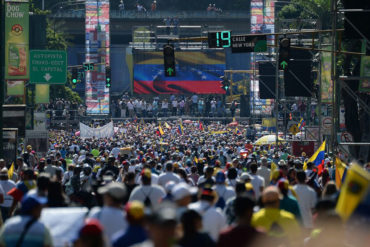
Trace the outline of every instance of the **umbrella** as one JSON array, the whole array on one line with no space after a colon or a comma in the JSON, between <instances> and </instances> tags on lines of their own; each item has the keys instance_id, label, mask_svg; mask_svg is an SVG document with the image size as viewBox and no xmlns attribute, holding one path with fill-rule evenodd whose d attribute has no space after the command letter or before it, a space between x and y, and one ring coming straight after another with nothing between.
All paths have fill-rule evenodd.
<instances>
[{"instance_id":1,"label":"umbrella","mask_svg":"<svg viewBox=\"0 0 370 247\"><path fill-rule=\"evenodd\" d=\"M255 143L257 145L266 145L275 144L276 142L276 135L267 135L265 136L264 136L258 139ZM285 143L285 140L279 137L278 139L280 143Z\"/></svg>"},{"instance_id":2,"label":"umbrella","mask_svg":"<svg viewBox=\"0 0 370 247\"><path fill-rule=\"evenodd\" d=\"M183 123L188 124L192 123L192 121L190 120L184 120Z\"/></svg>"},{"instance_id":3,"label":"umbrella","mask_svg":"<svg viewBox=\"0 0 370 247\"><path fill-rule=\"evenodd\" d=\"M78 132L75 132L75 136L80 136L80 131L76 131Z\"/></svg>"},{"instance_id":4,"label":"umbrella","mask_svg":"<svg viewBox=\"0 0 370 247\"><path fill-rule=\"evenodd\" d=\"M229 123L229 126L238 126L238 122L236 121L232 121L234 122Z\"/></svg>"}]
</instances>

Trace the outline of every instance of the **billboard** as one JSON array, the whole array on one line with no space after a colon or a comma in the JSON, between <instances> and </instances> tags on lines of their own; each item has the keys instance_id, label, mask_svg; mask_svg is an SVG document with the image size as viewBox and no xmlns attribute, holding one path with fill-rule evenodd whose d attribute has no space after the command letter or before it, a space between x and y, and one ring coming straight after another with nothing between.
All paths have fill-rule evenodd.
<instances>
[{"instance_id":1,"label":"billboard","mask_svg":"<svg viewBox=\"0 0 370 247\"><path fill-rule=\"evenodd\" d=\"M271 0L251 0L251 33L275 33L275 1ZM274 101L270 100L260 99L258 90L259 86L259 82L257 78L254 78L252 73L251 78L251 111L256 114L267 114L267 115L271 113L271 103ZM258 67L256 62L259 61L267 60L263 53L255 53L254 56L251 56L251 70L257 70ZM267 42L270 46L274 44L274 36L267 36Z\"/></svg>"},{"instance_id":2,"label":"billboard","mask_svg":"<svg viewBox=\"0 0 370 247\"><path fill-rule=\"evenodd\" d=\"M147 52L134 50L133 56L134 62L134 93L139 94L185 94L189 93L206 94L224 94L225 92L222 88L220 77L224 75L224 70L226 69L225 60L225 53L222 51L183 51L175 52L176 66L176 77L165 77L162 52Z\"/></svg>"},{"instance_id":3,"label":"billboard","mask_svg":"<svg viewBox=\"0 0 370 247\"><path fill-rule=\"evenodd\" d=\"M109 0L102 0L98 1L94 0L86 0L85 31L86 36L85 43L86 54L85 59L85 63L93 63L97 64L93 70L86 71L85 82L85 98L87 109L86 113L91 115L100 114L109 114L109 89L105 87L105 66L110 64L110 41L109 18Z\"/></svg>"},{"instance_id":4,"label":"billboard","mask_svg":"<svg viewBox=\"0 0 370 247\"><path fill-rule=\"evenodd\" d=\"M5 79L11 80L12 79L29 79L29 2L6 2L5 5Z\"/></svg>"}]
</instances>

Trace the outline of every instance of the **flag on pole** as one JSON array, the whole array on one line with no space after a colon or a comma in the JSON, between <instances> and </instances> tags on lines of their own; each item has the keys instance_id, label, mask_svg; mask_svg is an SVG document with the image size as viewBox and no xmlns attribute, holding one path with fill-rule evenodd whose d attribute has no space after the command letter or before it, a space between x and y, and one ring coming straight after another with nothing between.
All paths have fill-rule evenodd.
<instances>
[{"instance_id":1,"label":"flag on pole","mask_svg":"<svg viewBox=\"0 0 370 247\"><path fill-rule=\"evenodd\" d=\"M194 161L197 165L198 163L199 162L197 157L195 155L194 157Z\"/></svg>"},{"instance_id":2,"label":"flag on pole","mask_svg":"<svg viewBox=\"0 0 370 247\"><path fill-rule=\"evenodd\" d=\"M299 123L298 126L299 130L302 130L303 126L304 128L306 124L304 119L302 118L301 118Z\"/></svg>"},{"instance_id":3,"label":"flag on pole","mask_svg":"<svg viewBox=\"0 0 370 247\"><path fill-rule=\"evenodd\" d=\"M10 167L8 171L8 175L9 179L12 179L14 171L14 162L13 162Z\"/></svg>"},{"instance_id":4,"label":"flag on pole","mask_svg":"<svg viewBox=\"0 0 370 247\"><path fill-rule=\"evenodd\" d=\"M274 162L271 162L270 177L270 181L271 181L273 177L273 173L277 170L278 167L277 166ZM267 180L266 183L267 185Z\"/></svg>"},{"instance_id":5,"label":"flag on pole","mask_svg":"<svg viewBox=\"0 0 370 247\"><path fill-rule=\"evenodd\" d=\"M158 128L160 135L164 135L164 132L160 124L159 124Z\"/></svg>"},{"instance_id":6,"label":"flag on pole","mask_svg":"<svg viewBox=\"0 0 370 247\"><path fill-rule=\"evenodd\" d=\"M365 170L359 165L355 164L348 169L347 175L343 184L341 190L336 207L336 212L341 216L344 221L347 221L354 211L358 206L366 194L368 190L370 183L370 173Z\"/></svg>"},{"instance_id":7,"label":"flag on pole","mask_svg":"<svg viewBox=\"0 0 370 247\"><path fill-rule=\"evenodd\" d=\"M164 125L167 129L171 129L171 126L166 122L165 121Z\"/></svg>"},{"instance_id":8,"label":"flag on pole","mask_svg":"<svg viewBox=\"0 0 370 247\"><path fill-rule=\"evenodd\" d=\"M324 168L325 152L326 145L326 141L324 141L319 148L310 158L307 162L304 162L304 164L303 169L306 170L307 168L307 163L312 162L317 167L319 176L321 174Z\"/></svg>"},{"instance_id":9,"label":"flag on pole","mask_svg":"<svg viewBox=\"0 0 370 247\"><path fill-rule=\"evenodd\" d=\"M337 156L335 159L335 182L338 189L340 189L341 186L344 181L346 175L347 169L347 167L345 163L341 161Z\"/></svg>"},{"instance_id":10,"label":"flag on pole","mask_svg":"<svg viewBox=\"0 0 370 247\"><path fill-rule=\"evenodd\" d=\"M182 120L181 119L178 126L178 130L177 130L180 135L183 135L184 131L183 130Z\"/></svg>"},{"instance_id":11,"label":"flag on pole","mask_svg":"<svg viewBox=\"0 0 370 247\"><path fill-rule=\"evenodd\" d=\"M240 130L236 127L235 132L236 135L240 135L241 134Z\"/></svg>"}]
</instances>

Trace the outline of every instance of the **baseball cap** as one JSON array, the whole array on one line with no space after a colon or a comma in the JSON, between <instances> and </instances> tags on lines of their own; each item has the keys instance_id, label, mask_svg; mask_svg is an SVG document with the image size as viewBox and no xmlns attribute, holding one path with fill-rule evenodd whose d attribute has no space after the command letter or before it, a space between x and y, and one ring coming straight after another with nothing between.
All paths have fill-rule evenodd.
<instances>
[{"instance_id":1,"label":"baseball cap","mask_svg":"<svg viewBox=\"0 0 370 247\"><path fill-rule=\"evenodd\" d=\"M182 199L187 196L191 196L191 195L196 193L197 192L197 188L196 187L192 187L188 185L185 183L181 183L174 186L171 192L172 195L174 200L176 201Z\"/></svg>"},{"instance_id":2,"label":"baseball cap","mask_svg":"<svg viewBox=\"0 0 370 247\"><path fill-rule=\"evenodd\" d=\"M27 213L29 212L36 207L41 205L45 205L47 202L47 198L45 197L38 196L34 194L30 194L32 195L27 195L22 199L21 204L21 212L23 213Z\"/></svg>"},{"instance_id":3,"label":"baseball cap","mask_svg":"<svg viewBox=\"0 0 370 247\"><path fill-rule=\"evenodd\" d=\"M95 236L100 235L103 233L103 227L99 221L97 219L91 218L92 219L87 219L84 224L80 229L78 233L78 236L72 241L75 242L78 240L78 238L85 237L91 237Z\"/></svg>"},{"instance_id":4,"label":"baseball cap","mask_svg":"<svg viewBox=\"0 0 370 247\"><path fill-rule=\"evenodd\" d=\"M142 202L138 201L131 201L133 202L128 202L125 207L125 209L127 217L128 217L135 220L139 220L143 218L144 216L144 205Z\"/></svg>"},{"instance_id":5,"label":"baseball cap","mask_svg":"<svg viewBox=\"0 0 370 247\"><path fill-rule=\"evenodd\" d=\"M176 184L174 181L168 181L165 185L165 190L167 193L171 192L174 187Z\"/></svg>"},{"instance_id":6,"label":"baseball cap","mask_svg":"<svg viewBox=\"0 0 370 247\"><path fill-rule=\"evenodd\" d=\"M219 171L218 173L217 171L216 178L216 183L224 183L226 179L226 178L225 174L221 171Z\"/></svg>"},{"instance_id":7,"label":"baseball cap","mask_svg":"<svg viewBox=\"0 0 370 247\"><path fill-rule=\"evenodd\" d=\"M121 183L115 182L111 182L100 188L98 190L99 195L100 194L107 194L116 199L121 200L126 196L126 190L125 186Z\"/></svg>"}]
</instances>

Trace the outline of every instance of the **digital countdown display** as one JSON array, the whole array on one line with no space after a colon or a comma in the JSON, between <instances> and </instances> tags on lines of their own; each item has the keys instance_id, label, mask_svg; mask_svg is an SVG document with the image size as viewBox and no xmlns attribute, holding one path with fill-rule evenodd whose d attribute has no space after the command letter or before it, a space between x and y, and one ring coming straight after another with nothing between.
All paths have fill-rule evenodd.
<instances>
[{"instance_id":1,"label":"digital countdown display","mask_svg":"<svg viewBox=\"0 0 370 247\"><path fill-rule=\"evenodd\" d=\"M209 48L227 48L231 47L231 31L221 31L217 32L209 32L208 35L208 42Z\"/></svg>"}]
</instances>

